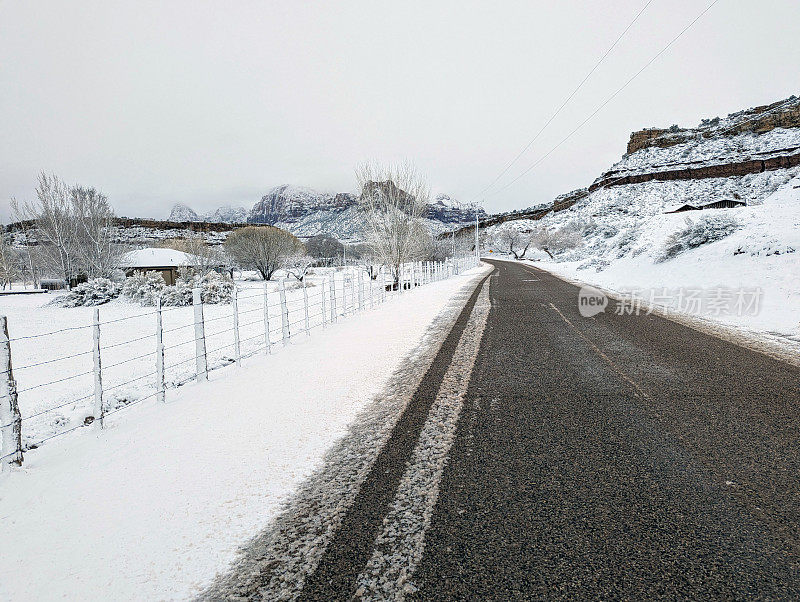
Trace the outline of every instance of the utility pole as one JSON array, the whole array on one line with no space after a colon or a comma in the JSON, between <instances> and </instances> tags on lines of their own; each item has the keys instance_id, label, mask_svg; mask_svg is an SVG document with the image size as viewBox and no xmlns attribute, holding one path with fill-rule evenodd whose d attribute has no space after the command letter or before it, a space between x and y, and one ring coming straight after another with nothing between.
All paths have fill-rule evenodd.
<instances>
[{"instance_id":1,"label":"utility pole","mask_svg":"<svg viewBox=\"0 0 800 602\"><path fill-rule=\"evenodd\" d=\"M477 211L476 210L475 219L475 245L476 261L476 265L480 261L479 242L479 220Z\"/></svg>"}]
</instances>

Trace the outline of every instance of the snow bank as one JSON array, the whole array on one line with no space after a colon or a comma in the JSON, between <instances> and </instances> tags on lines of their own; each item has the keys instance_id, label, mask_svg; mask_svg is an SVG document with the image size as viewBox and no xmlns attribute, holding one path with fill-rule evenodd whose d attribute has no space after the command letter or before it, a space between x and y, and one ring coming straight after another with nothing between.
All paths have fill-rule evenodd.
<instances>
[{"instance_id":1,"label":"snow bank","mask_svg":"<svg viewBox=\"0 0 800 602\"><path fill-rule=\"evenodd\" d=\"M308 339L301 339L276 355L252 357L241 369L232 366L210 374L211 382L169 391L165 406L151 400L108 419L106 431L81 429L28 454L24 468L0 475L0 534L4 559L0 566L0 599L186 599L197 593L235 558L238 547L266 526L281 504L319 463L325 451L345 433L349 423L387 383L391 374L421 341L427 328L443 311L451 315L460 309L451 299L487 270L483 268L403 294L361 316L345 319Z\"/></svg>"},{"instance_id":2,"label":"snow bank","mask_svg":"<svg viewBox=\"0 0 800 602\"><path fill-rule=\"evenodd\" d=\"M583 225L584 246L550 261L543 253L535 256L542 268L567 277L615 291L643 295L657 289L701 289L705 291L760 289L760 306L755 314L717 314L704 308L698 313L703 317L739 327L774 334L800 341L800 170L795 168L735 178L647 183L598 190L568 210L548 215L539 223L552 228L575 222ZM683 252L664 261L664 252L671 235L687 228L687 219L694 223L711 216L726 217L739 223L738 229L721 239ZM747 201L748 207L665 214L666 210L681 203L725 196L732 199L734 191Z\"/></svg>"}]
</instances>

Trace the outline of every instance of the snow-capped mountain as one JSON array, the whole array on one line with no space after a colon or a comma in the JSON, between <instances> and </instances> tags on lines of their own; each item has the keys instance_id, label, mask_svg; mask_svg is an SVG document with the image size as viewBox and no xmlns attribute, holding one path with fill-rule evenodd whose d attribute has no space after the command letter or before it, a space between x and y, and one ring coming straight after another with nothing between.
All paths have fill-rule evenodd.
<instances>
[{"instance_id":1,"label":"snow-capped mountain","mask_svg":"<svg viewBox=\"0 0 800 602\"><path fill-rule=\"evenodd\" d=\"M167 221L176 222L194 222L203 221L197 213L193 209L186 205L181 203L177 203L172 207Z\"/></svg>"},{"instance_id":2,"label":"snow-capped mountain","mask_svg":"<svg viewBox=\"0 0 800 602\"><path fill-rule=\"evenodd\" d=\"M357 240L361 235L361 221L357 204L357 195L350 193L339 193L321 192L305 187L282 185L272 189L257 202L251 210L247 219L248 223L266 223L288 229L298 236L312 236L323 232L341 239ZM484 210L474 205L462 204L446 195L439 195L429 205L426 220L432 231L437 232L449 230L456 226L473 222L476 211L480 217L486 216Z\"/></svg>"},{"instance_id":3,"label":"snow-capped mountain","mask_svg":"<svg viewBox=\"0 0 800 602\"><path fill-rule=\"evenodd\" d=\"M245 208L226 205L204 214L199 214L190 207L181 203L173 205L167 221L174 222L199 222L222 223L242 223L247 222L248 212Z\"/></svg>"},{"instance_id":4,"label":"snow-capped mountain","mask_svg":"<svg viewBox=\"0 0 800 602\"><path fill-rule=\"evenodd\" d=\"M241 207L226 206L205 214L199 214L185 204L176 204L170 213L169 221L182 222L245 223L274 225L288 230L301 237L325 233L344 240L358 240L361 235L361 224L356 195L348 192L337 193L317 191L307 187L283 185L272 188L249 211ZM425 220L434 233L443 232L474 221L476 213L481 219L487 215L478 205L462 203L444 194L439 194L429 205Z\"/></svg>"}]
</instances>

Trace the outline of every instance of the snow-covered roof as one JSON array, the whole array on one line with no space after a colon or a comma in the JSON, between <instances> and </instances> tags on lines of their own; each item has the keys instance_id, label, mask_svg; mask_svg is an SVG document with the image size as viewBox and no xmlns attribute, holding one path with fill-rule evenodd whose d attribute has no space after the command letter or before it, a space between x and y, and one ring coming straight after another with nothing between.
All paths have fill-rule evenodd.
<instances>
[{"instance_id":1,"label":"snow-covered roof","mask_svg":"<svg viewBox=\"0 0 800 602\"><path fill-rule=\"evenodd\" d=\"M120 266L124 268L170 267L180 267L190 265L196 262L196 258L192 255L181 251L167 248L146 248L127 252L120 258Z\"/></svg>"}]
</instances>

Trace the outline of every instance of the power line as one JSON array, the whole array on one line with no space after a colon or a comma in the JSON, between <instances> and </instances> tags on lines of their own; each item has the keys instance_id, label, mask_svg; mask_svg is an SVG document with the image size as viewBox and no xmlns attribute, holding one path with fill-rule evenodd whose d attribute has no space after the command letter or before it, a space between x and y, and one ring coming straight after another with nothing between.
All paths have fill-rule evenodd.
<instances>
[{"instance_id":1,"label":"power line","mask_svg":"<svg viewBox=\"0 0 800 602\"><path fill-rule=\"evenodd\" d=\"M489 196L495 195L511 186L537 166L569 139L587 123L612 100L621 92L629 86L636 78L665 52L681 37L703 16L720 0L714 0L664 47L618 89L612 94L602 103L586 118L565 137L547 152L546 154L536 161L511 181L502 187L489 194Z\"/></svg>"},{"instance_id":2,"label":"power line","mask_svg":"<svg viewBox=\"0 0 800 602\"><path fill-rule=\"evenodd\" d=\"M566 98L535 135L509 163L505 167L494 180L476 195L479 197L491 188L520 158L530 148L549 125L558 115L561 111L578 92L636 22L643 13L654 0L648 0L642 8L628 25L600 58L572 92Z\"/></svg>"}]
</instances>

